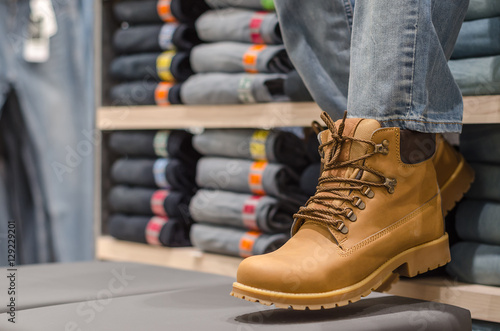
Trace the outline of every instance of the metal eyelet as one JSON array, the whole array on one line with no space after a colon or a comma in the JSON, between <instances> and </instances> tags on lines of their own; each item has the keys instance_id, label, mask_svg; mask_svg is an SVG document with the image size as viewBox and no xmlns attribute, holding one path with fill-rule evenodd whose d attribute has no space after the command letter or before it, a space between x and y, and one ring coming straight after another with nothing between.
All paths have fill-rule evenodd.
<instances>
[{"instance_id":1,"label":"metal eyelet","mask_svg":"<svg viewBox=\"0 0 500 331\"><path fill-rule=\"evenodd\" d=\"M325 154L323 149L318 149L318 152L322 160L323 158L324 160Z\"/></svg>"},{"instance_id":2,"label":"metal eyelet","mask_svg":"<svg viewBox=\"0 0 500 331\"><path fill-rule=\"evenodd\" d=\"M344 211L346 216L351 222L355 222L357 220L357 216L356 216L351 208L346 208Z\"/></svg>"},{"instance_id":3,"label":"metal eyelet","mask_svg":"<svg viewBox=\"0 0 500 331\"><path fill-rule=\"evenodd\" d=\"M360 197L356 196L353 198L358 200L354 203L352 204L355 206L359 209L361 210L365 209L366 205L365 204L361 199Z\"/></svg>"},{"instance_id":4,"label":"metal eyelet","mask_svg":"<svg viewBox=\"0 0 500 331\"><path fill-rule=\"evenodd\" d=\"M374 193L371 189L371 188L366 185L363 185L361 189L361 193L367 197L371 199L373 198L375 194Z\"/></svg>"},{"instance_id":5,"label":"metal eyelet","mask_svg":"<svg viewBox=\"0 0 500 331\"><path fill-rule=\"evenodd\" d=\"M346 225L342 222L337 228L337 230L344 234L347 234L349 230L348 230L347 226L344 226Z\"/></svg>"},{"instance_id":6,"label":"metal eyelet","mask_svg":"<svg viewBox=\"0 0 500 331\"><path fill-rule=\"evenodd\" d=\"M389 141L387 140L383 140L381 144L376 144L375 147L375 153L380 153L384 155L387 155L389 151L388 146L389 148Z\"/></svg>"},{"instance_id":7,"label":"metal eyelet","mask_svg":"<svg viewBox=\"0 0 500 331\"><path fill-rule=\"evenodd\" d=\"M390 194L393 194L395 190L395 187L397 183L397 181L396 179L386 178L384 185L387 189Z\"/></svg>"}]
</instances>

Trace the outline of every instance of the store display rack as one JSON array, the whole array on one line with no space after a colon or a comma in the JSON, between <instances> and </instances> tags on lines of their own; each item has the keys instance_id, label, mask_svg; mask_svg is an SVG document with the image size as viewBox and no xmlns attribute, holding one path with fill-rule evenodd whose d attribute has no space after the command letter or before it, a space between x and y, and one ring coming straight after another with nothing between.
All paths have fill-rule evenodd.
<instances>
[{"instance_id":1,"label":"store display rack","mask_svg":"<svg viewBox=\"0 0 500 331\"><path fill-rule=\"evenodd\" d=\"M315 103L303 102L305 103L279 103L240 105L199 106L178 106L160 107L156 106L102 107L98 109L97 118L97 127L103 131L112 130L124 130L178 128L264 128L291 126L309 126L313 120L318 120L321 110ZM489 123L500 123L500 95L492 96L464 97L464 123L468 124Z\"/></svg>"},{"instance_id":2,"label":"store display rack","mask_svg":"<svg viewBox=\"0 0 500 331\"><path fill-rule=\"evenodd\" d=\"M275 104L216 106L180 106L160 107L152 106L130 107L102 107L97 112L97 128L103 131L149 129L200 128L240 128L251 127L266 128L290 126L308 126L312 120L318 120L320 111L319 107L313 103L281 103ZM241 259L227 256L203 253L193 248L176 248L154 247L146 245L119 241L107 236L99 235L96 245L97 258L105 260L138 262L219 274L235 277L237 267ZM393 286L389 293L420 299L451 304L469 309L475 319L485 320L500 323L500 288L459 283L446 278L422 278L414 280L408 279L402 280ZM487 123L500 123L500 96L465 97L464 123L470 124Z\"/></svg>"},{"instance_id":3,"label":"store display rack","mask_svg":"<svg viewBox=\"0 0 500 331\"><path fill-rule=\"evenodd\" d=\"M105 193L110 184L106 174L111 162L105 139L107 133L117 130L170 129L191 129L195 131L206 128L266 128L297 126L309 126L313 120L319 120L320 108L314 103L278 103L243 105L197 106L169 106L165 107L149 106L112 107L106 97L112 82L106 70L113 55L110 45L112 33L117 27L111 16L111 0L95 0L96 12L95 38L96 114L96 129L103 133L103 143L96 147L95 210L96 257L101 260L137 262L225 275L235 277L240 258L204 253L192 248L170 248L120 241L103 234L101 220L106 213ZM418 278L402 280L391 288L390 293L420 299L446 303L470 309L473 318L500 323L500 287L495 287L458 283L446 278ZM500 94L494 96L464 97L464 123L469 124L492 123L500 123Z\"/></svg>"}]
</instances>

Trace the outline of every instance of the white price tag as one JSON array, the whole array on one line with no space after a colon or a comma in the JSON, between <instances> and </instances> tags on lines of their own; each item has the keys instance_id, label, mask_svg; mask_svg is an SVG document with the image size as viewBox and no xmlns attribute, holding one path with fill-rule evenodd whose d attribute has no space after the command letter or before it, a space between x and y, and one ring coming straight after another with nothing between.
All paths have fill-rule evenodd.
<instances>
[{"instance_id":1,"label":"white price tag","mask_svg":"<svg viewBox=\"0 0 500 331\"><path fill-rule=\"evenodd\" d=\"M30 0L30 13L28 31L28 37L24 44L23 57L27 62L40 63L46 62L50 56L50 37L57 33L57 23L53 7L50 0Z\"/></svg>"},{"instance_id":2,"label":"white price tag","mask_svg":"<svg viewBox=\"0 0 500 331\"><path fill-rule=\"evenodd\" d=\"M58 29L54 9L51 0L30 0L30 5L31 15L37 17L42 17L43 19L42 30L42 34L46 36L50 37L56 34Z\"/></svg>"},{"instance_id":3,"label":"white price tag","mask_svg":"<svg viewBox=\"0 0 500 331\"><path fill-rule=\"evenodd\" d=\"M37 63L43 63L49 60L50 54L50 43L48 38L42 38L40 39L30 39L25 41L24 49L23 54L24 59L28 62Z\"/></svg>"}]
</instances>

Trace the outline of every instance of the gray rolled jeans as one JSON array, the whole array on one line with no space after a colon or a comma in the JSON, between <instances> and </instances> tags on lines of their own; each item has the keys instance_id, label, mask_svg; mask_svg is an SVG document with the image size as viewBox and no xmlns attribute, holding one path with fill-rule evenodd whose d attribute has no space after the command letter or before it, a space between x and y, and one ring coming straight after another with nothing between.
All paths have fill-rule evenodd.
<instances>
[{"instance_id":1,"label":"gray rolled jeans","mask_svg":"<svg viewBox=\"0 0 500 331\"><path fill-rule=\"evenodd\" d=\"M243 193L251 193L259 195L269 195L283 200L292 202L301 205L307 200L307 196L301 192L298 186L299 179L297 174L287 167L283 165L257 161L212 157L202 157L198 163L196 173L196 182L198 186L203 188L225 190Z\"/></svg>"},{"instance_id":2,"label":"gray rolled jeans","mask_svg":"<svg viewBox=\"0 0 500 331\"><path fill-rule=\"evenodd\" d=\"M465 125L460 136L460 151L468 161L500 164L500 124L475 124L473 125Z\"/></svg>"},{"instance_id":3,"label":"gray rolled jeans","mask_svg":"<svg viewBox=\"0 0 500 331\"><path fill-rule=\"evenodd\" d=\"M500 286L500 246L496 245L490 245L472 242L460 242L451 247L451 262L447 265L446 270L452 277L456 277L460 281L475 283L485 285Z\"/></svg>"},{"instance_id":4,"label":"gray rolled jeans","mask_svg":"<svg viewBox=\"0 0 500 331\"><path fill-rule=\"evenodd\" d=\"M294 134L289 132L273 130L233 129L211 129L193 137L193 145L197 151L204 155L219 156L244 159L263 160L275 163L280 163L285 164L295 169L301 170L309 163L306 155L304 143Z\"/></svg>"},{"instance_id":5,"label":"gray rolled jeans","mask_svg":"<svg viewBox=\"0 0 500 331\"><path fill-rule=\"evenodd\" d=\"M466 193L466 197L473 198L471 199L490 200L500 202L500 192L498 183L500 183L500 164L496 164L482 163L470 162L471 165L475 172L475 179L471 186L470 190Z\"/></svg>"},{"instance_id":6,"label":"gray rolled jeans","mask_svg":"<svg viewBox=\"0 0 500 331\"><path fill-rule=\"evenodd\" d=\"M195 23L196 30L201 40L208 42L233 41L236 42L274 44L282 44L281 34L280 36L278 19L275 13L268 13L256 12L251 10L232 8L226 8L224 9L207 11L199 17Z\"/></svg>"},{"instance_id":7,"label":"gray rolled jeans","mask_svg":"<svg viewBox=\"0 0 500 331\"><path fill-rule=\"evenodd\" d=\"M470 0L469 8L466 15L465 20L473 20L485 18L492 17L500 16L500 1L496 0Z\"/></svg>"},{"instance_id":8,"label":"gray rolled jeans","mask_svg":"<svg viewBox=\"0 0 500 331\"><path fill-rule=\"evenodd\" d=\"M190 235L190 239L193 245L199 249L207 252L244 257L268 253L277 249L285 243L290 237L285 234L266 234L258 232L247 233L248 231L235 228L226 227L204 224L194 224L191 228ZM242 248L242 243L247 243L249 239L253 241L253 245L244 250Z\"/></svg>"},{"instance_id":9,"label":"gray rolled jeans","mask_svg":"<svg viewBox=\"0 0 500 331\"><path fill-rule=\"evenodd\" d=\"M471 58L449 61L449 67L461 91L464 96L491 95L495 95L500 94L500 55L495 56Z\"/></svg>"},{"instance_id":10,"label":"gray rolled jeans","mask_svg":"<svg viewBox=\"0 0 500 331\"><path fill-rule=\"evenodd\" d=\"M217 190L213 190L199 189L191 201L189 207L190 214L195 222L227 226L250 230L256 230L269 233L280 232L289 232L293 219L292 215L298 209L298 205L282 203L278 199L268 196L260 196Z\"/></svg>"},{"instance_id":11,"label":"gray rolled jeans","mask_svg":"<svg viewBox=\"0 0 500 331\"><path fill-rule=\"evenodd\" d=\"M182 103L188 105L213 104L240 104L255 103L278 102L289 101L289 98L283 94L272 94L266 83L272 81L284 82L286 75L280 74L244 74L214 73L207 73L205 74L195 74L182 84L180 92Z\"/></svg>"},{"instance_id":12,"label":"gray rolled jeans","mask_svg":"<svg viewBox=\"0 0 500 331\"><path fill-rule=\"evenodd\" d=\"M190 59L191 67L195 73L216 72L238 73L245 72L271 73L276 72L287 73L293 69L289 64L289 60L283 45L258 45L263 47L253 52L251 48L256 46L251 44L234 42L216 42L218 43L202 44L194 47L191 52ZM245 65L244 62L245 55L250 53L255 55L256 61Z\"/></svg>"},{"instance_id":13,"label":"gray rolled jeans","mask_svg":"<svg viewBox=\"0 0 500 331\"><path fill-rule=\"evenodd\" d=\"M494 245L500 245L500 202L489 201L485 200L467 200L460 203L457 210L456 215L455 227L460 238L467 241L471 241Z\"/></svg>"}]
</instances>

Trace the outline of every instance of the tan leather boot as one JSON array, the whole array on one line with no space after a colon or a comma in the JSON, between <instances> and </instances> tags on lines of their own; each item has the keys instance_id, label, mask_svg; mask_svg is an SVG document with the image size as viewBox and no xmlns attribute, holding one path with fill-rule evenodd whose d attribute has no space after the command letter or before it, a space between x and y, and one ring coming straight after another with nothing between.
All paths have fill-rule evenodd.
<instances>
[{"instance_id":1,"label":"tan leather boot","mask_svg":"<svg viewBox=\"0 0 500 331\"><path fill-rule=\"evenodd\" d=\"M401 162L400 151L400 128L381 128L378 121L366 119L348 119L334 123L325 112L322 117L329 129L320 133L323 170L316 193L295 216L291 239L276 252L244 259L238 268L237 281L233 285L232 296L281 308L306 309L332 308L353 302L402 275L411 277L448 263L450 259L447 235L444 230L441 202L432 158L414 165Z\"/></svg>"},{"instance_id":2,"label":"tan leather boot","mask_svg":"<svg viewBox=\"0 0 500 331\"><path fill-rule=\"evenodd\" d=\"M458 152L445 140L441 134L438 134L436 138L436 152L432 159L436 171L437 179L441 194L442 204L442 209L445 216L450 211L469 189L471 184L474 180L474 172L471 166L467 163L462 155Z\"/></svg>"}]
</instances>

